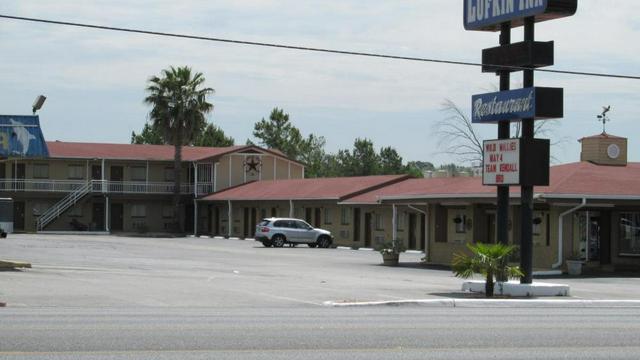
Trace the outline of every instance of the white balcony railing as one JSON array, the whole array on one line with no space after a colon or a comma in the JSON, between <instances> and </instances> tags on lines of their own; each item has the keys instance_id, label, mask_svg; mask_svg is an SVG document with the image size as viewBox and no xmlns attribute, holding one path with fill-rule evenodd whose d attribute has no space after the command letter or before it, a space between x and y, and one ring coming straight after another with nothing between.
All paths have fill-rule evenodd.
<instances>
[{"instance_id":1,"label":"white balcony railing","mask_svg":"<svg viewBox=\"0 0 640 360\"><path fill-rule=\"evenodd\" d=\"M86 185L87 181L67 180L27 179L0 179L0 191L11 192L45 192L68 193L75 191ZM91 180L91 192L96 193L129 194L173 194L174 190L174 182L137 182L98 180ZM197 183L197 194L202 195L213 192L213 183ZM194 184L186 184L182 183L180 192L185 195L194 194L196 187Z\"/></svg>"}]
</instances>

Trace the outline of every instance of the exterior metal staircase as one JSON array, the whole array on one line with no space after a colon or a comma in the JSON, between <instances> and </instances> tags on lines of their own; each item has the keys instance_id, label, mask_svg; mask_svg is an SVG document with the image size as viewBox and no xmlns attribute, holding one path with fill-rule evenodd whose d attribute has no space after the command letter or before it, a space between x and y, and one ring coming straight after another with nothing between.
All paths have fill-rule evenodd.
<instances>
[{"instance_id":1,"label":"exterior metal staircase","mask_svg":"<svg viewBox=\"0 0 640 360\"><path fill-rule=\"evenodd\" d=\"M41 231L50 223L83 198L92 191L93 185L91 180L76 190L70 193L44 212L38 219L36 223L36 227L37 231Z\"/></svg>"}]
</instances>

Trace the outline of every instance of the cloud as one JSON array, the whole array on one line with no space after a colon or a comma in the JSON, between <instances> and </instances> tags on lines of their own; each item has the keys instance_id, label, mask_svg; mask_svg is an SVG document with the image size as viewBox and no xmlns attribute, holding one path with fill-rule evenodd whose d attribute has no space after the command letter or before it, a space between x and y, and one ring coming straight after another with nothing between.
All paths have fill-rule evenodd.
<instances>
[{"instance_id":1,"label":"cloud","mask_svg":"<svg viewBox=\"0 0 640 360\"><path fill-rule=\"evenodd\" d=\"M447 97L466 109L472 94L486 91L498 83L494 74L482 74L479 68L296 51L159 37L2 20L0 30L6 36L0 44L3 60L0 64L0 78L4 84L0 104L7 112L16 112L23 108L15 96L45 91L79 97L101 96L87 100L86 104L109 104L108 108L125 109L130 112L103 110L96 116L96 134L67 133L68 140L127 140L131 129L141 128L140 118L147 110L141 102L147 78L170 65L189 65L205 74L209 86L216 88L214 120L229 127L238 141L250 136L253 123L275 106L285 106L295 112L303 132L319 132L336 148L349 147L356 136L372 136L385 144L405 149L407 158L418 159L435 151L415 129L427 129L438 113L439 104ZM318 2L293 0L193 1L94 1L90 2L21 0L3 2L3 12L18 15L217 37L419 57L479 62L482 48L497 46L498 34L464 31L462 24L462 2L446 0L394 1L371 0L366 2L351 0ZM538 40L555 40L556 69L640 74L634 55L640 53L639 22L632 14L640 13L640 2L591 0L579 4L578 14L573 17L539 24L535 30ZM538 74L535 82L541 86L565 87L566 116L557 134L589 135L579 119L590 117L604 104L613 104L616 122L629 126L622 131L640 133L635 106L640 96L638 81L549 74ZM65 123L71 127L84 121L85 111L77 114L72 106L52 114L54 106L48 103L42 114L65 117ZM331 126L339 126L340 132L316 122L329 118ZM522 38L522 29L514 29L513 42ZM387 126L390 117L403 126ZM363 127L367 121L375 123L376 129ZM520 74L512 77L514 83L521 81ZM123 121L106 120L117 116Z\"/></svg>"}]
</instances>

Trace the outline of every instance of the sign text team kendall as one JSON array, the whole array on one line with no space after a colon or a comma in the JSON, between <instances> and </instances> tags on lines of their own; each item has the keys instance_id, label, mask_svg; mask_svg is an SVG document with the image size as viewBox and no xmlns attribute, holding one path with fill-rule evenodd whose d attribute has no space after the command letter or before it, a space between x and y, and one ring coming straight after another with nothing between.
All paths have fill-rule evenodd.
<instances>
[{"instance_id":1,"label":"sign text team kendall","mask_svg":"<svg viewBox=\"0 0 640 360\"><path fill-rule=\"evenodd\" d=\"M474 30L497 31L500 27L500 23L507 22L512 22L512 27L522 25L523 18L534 16L536 17L536 22L574 15L577 8L577 0L465 0L464 5L464 25L466 30Z\"/></svg>"}]
</instances>

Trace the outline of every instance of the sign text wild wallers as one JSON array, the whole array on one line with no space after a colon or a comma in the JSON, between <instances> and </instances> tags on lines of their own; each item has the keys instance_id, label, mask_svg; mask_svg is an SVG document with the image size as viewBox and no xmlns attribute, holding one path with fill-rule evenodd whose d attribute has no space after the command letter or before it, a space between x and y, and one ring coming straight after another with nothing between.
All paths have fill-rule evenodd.
<instances>
[{"instance_id":1,"label":"sign text wild wallers","mask_svg":"<svg viewBox=\"0 0 640 360\"><path fill-rule=\"evenodd\" d=\"M483 161L483 185L510 185L519 184L520 180L520 139L507 139L505 140L493 140L485 141L483 145L484 154Z\"/></svg>"}]
</instances>

